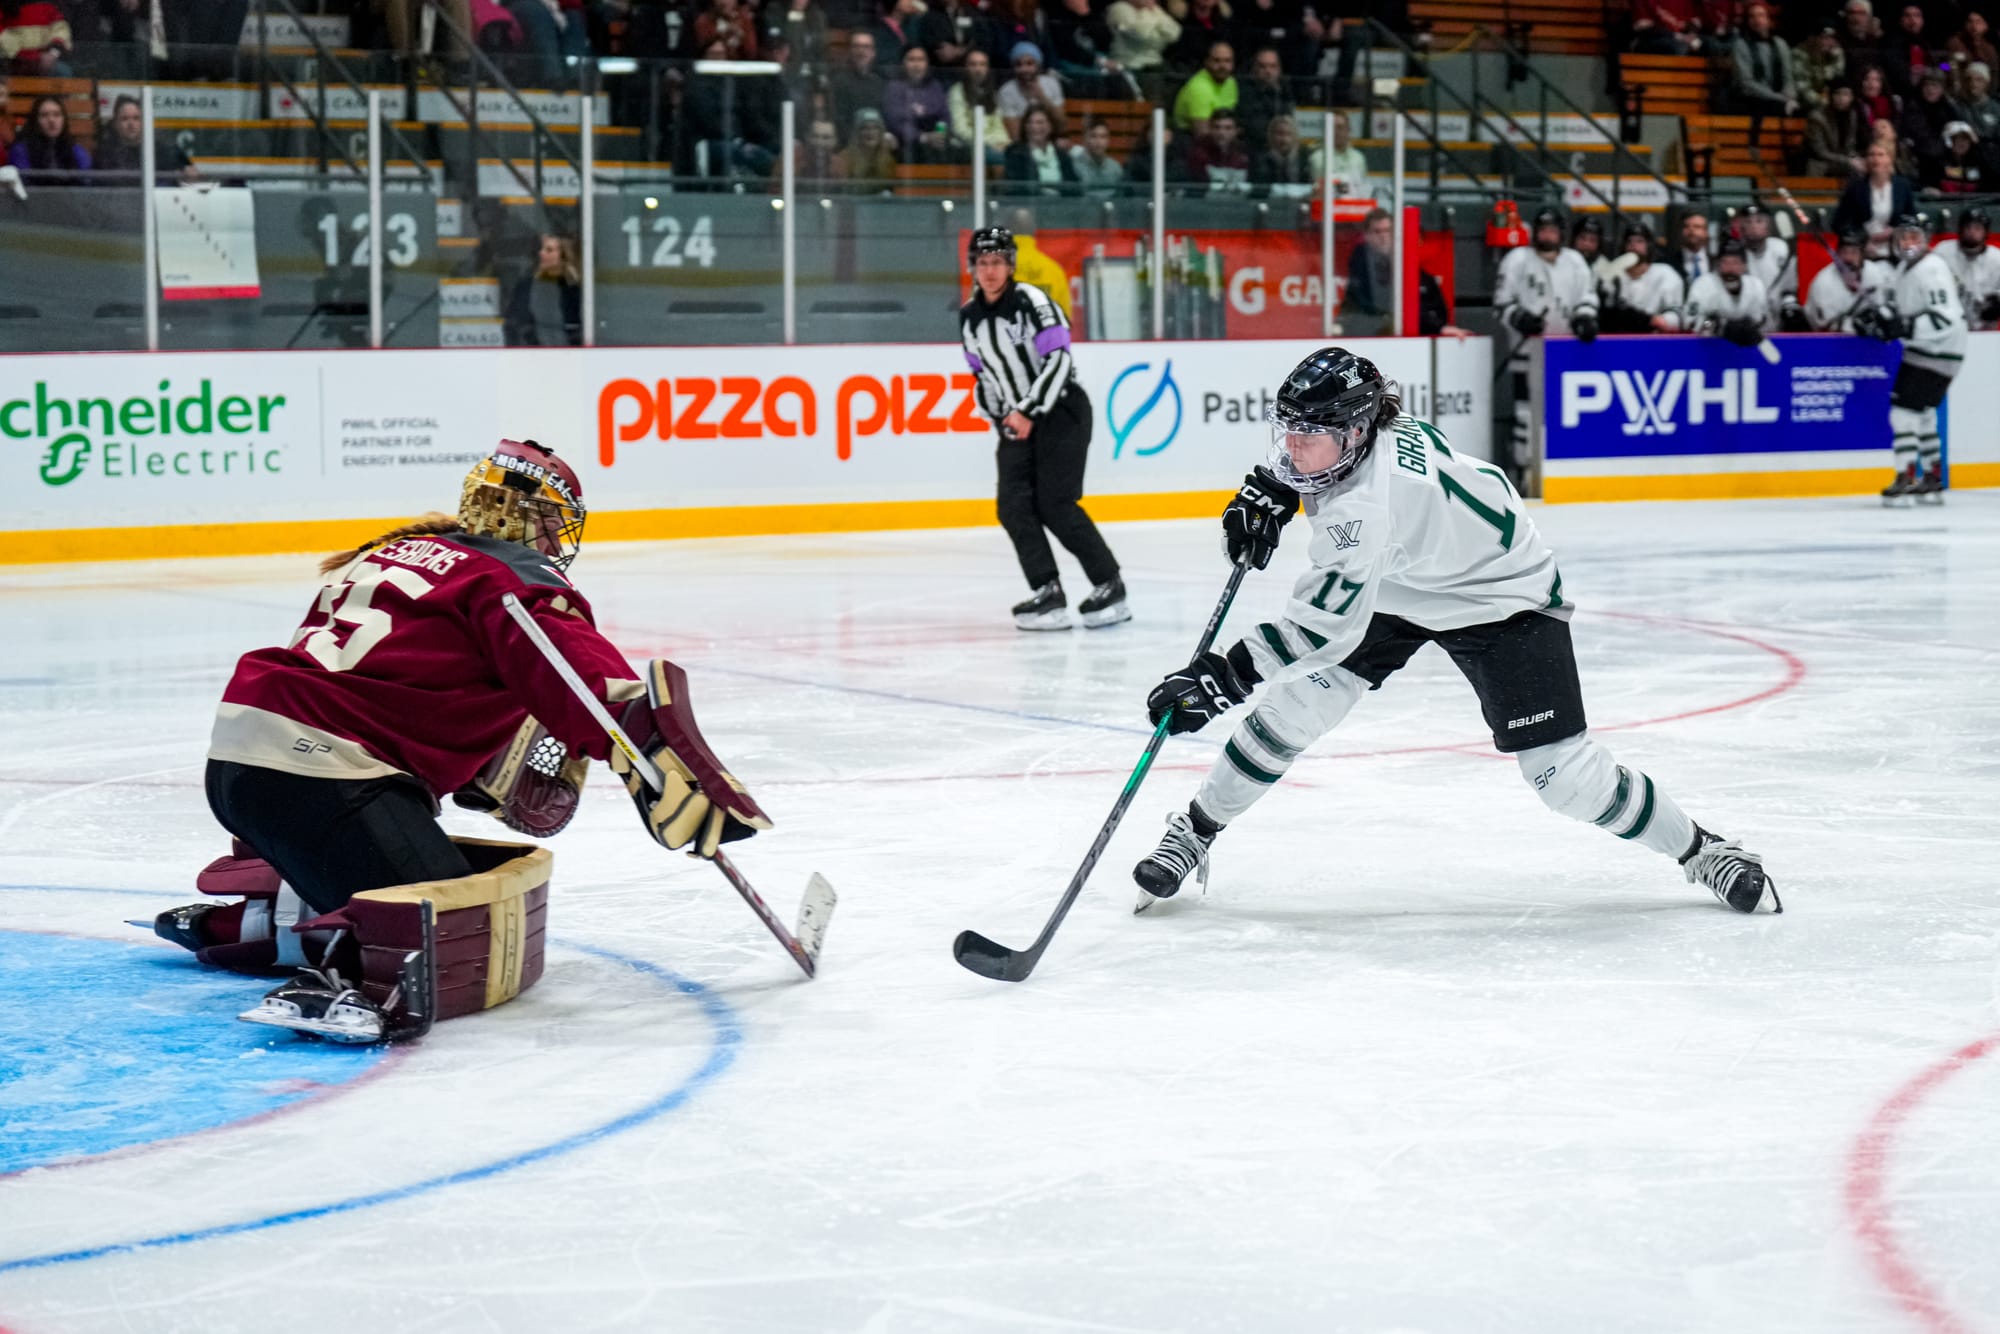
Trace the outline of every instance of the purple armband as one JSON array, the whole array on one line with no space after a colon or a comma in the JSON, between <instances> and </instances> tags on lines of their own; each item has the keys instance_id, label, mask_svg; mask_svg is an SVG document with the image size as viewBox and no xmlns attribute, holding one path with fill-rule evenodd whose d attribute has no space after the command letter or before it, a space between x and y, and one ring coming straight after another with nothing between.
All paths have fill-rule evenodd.
<instances>
[{"instance_id":1,"label":"purple armband","mask_svg":"<svg viewBox=\"0 0 2000 1334\"><path fill-rule=\"evenodd\" d=\"M1060 349L1069 347L1071 343L1070 330L1058 324L1037 332L1033 344L1038 354L1045 357Z\"/></svg>"}]
</instances>

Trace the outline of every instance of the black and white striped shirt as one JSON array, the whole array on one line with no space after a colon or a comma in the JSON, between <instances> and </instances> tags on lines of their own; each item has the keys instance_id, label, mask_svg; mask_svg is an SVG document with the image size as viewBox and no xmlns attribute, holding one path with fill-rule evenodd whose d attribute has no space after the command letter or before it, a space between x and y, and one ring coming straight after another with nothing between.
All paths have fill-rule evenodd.
<instances>
[{"instance_id":1,"label":"black and white striped shirt","mask_svg":"<svg viewBox=\"0 0 2000 1334\"><path fill-rule=\"evenodd\" d=\"M1011 281L997 302L989 303L978 290L960 311L961 339L967 363L975 374L980 407L997 426L1010 411L1018 411L1035 422L1052 410L1074 378L1069 321L1060 308L1042 289Z\"/></svg>"}]
</instances>

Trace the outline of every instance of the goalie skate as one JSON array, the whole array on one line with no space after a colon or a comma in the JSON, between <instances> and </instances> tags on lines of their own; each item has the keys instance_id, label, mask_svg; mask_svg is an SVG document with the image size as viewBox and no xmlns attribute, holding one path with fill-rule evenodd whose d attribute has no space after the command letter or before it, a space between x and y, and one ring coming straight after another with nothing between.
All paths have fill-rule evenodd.
<instances>
[{"instance_id":1,"label":"goalie skate","mask_svg":"<svg viewBox=\"0 0 2000 1334\"><path fill-rule=\"evenodd\" d=\"M266 995L258 1006L237 1016L242 1021L289 1029L328 1041L350 1045L368 1045L383 1041L388 1025L383 1010L366 999L360 991L341 982L338 973L309 970Z\"/></svg>"}]
</instances>

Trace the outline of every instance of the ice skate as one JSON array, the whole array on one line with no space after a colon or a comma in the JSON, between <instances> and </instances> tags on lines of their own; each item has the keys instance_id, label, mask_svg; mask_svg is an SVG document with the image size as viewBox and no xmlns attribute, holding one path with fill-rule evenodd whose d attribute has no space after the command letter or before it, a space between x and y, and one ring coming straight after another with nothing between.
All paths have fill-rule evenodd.
<instances>
[{"instance_id":1,"label":"ice skate","mask_svg":"<svg viewBox=\"0 0 2000 1334\"><path fill-rule=\"evenodd\" d=\"M1695 850L1681 861L1687 880L1707 886L1723 904L1741 913L1755 913L1768 887L1775 914L1784 910L1773 881L1764 873L1760 855L1744 849L1737 841L1725 839L1697 826Z\"/></svg>"},{"instance_id":2,"label":"ice skate","mask_svg":"<svg viewBox=\"0 0 2000 1334\"><path fill-rule=\"evenodd\" d=\"M1035 590L1031 597L1013 606L1012 612L1017 628L1030 631L1066 630L1071 628L1066 599L1058 580L1050 580Z\"/></svg>"},{"instance_id":3,"label":"ice skate","mask_svg":"<svg viewBox=\"0 0 2000 1334\"><path fill-rule=\"evenodd\" d=\"M201 930L201 919L222 905L210 903L196 903L160 913L149 923L134 920L131 925L149 927L159 938L192 951L198 951L213 943Z\"/></svg>"},{"instance_id":4,"label":"ice skate","mask_svg":"<svg viewBox=\"0 0 2000 1334\"><path fill-rule=\"evenodd\" d=\"M1893 507L1904 507L1914 503L1914 496L1919 484L1919 472L1914 463L1897 475L1890 485L1881 490L1883 505Z\"/></svg>"},{"instance_id":5,"label":"ice skate","mask_svg":"<svg viewBox=\"0 0 2000 1334\"><path fill-rule=\"evenodd\" d=\"M266 995L258 1006L237 1016L240 1020L290 1029L333 1042L352 1045L368 1045L384 1040L387 1019L381 1008L341 981L338 972L307 970Z\"/></svg>"},{"instance_id":6,"label":"ice skate","mask_svg":"<svg viewBox=\"0 0 2000 1334\"><path fill-rule=\"evenodd\" d=\"M1134 867L1133 877L1141 890L1134 907L1134 914L1144 913L1156 903L1177 893L1188 874L1193 871L1204 892L1208 875L1210 839L1203 838L1196 830L1187 811L1175 811L1167 817L1167 831L1154 851Z\"/></svg>"},{"instance_id":7,"label":"ice skate","mask_svg":"<svg viewBox=\"0 0 2000 1334\"><path fill-rule=\"evenodd\" d=\"M1919 504L1941 505L1944 501L1945 485L1941 466L1936 466L1924 472L1911 489L1910 494L1914 501Z\"/></svg>"},{"instance_id":8,"label":"ice skate","mask_svg":"<svg viewBox=\"0 0 2000 1334\"><path fill-rule=\"evenodd\" d=\"M1107 582L1094 586L1089 595L1080 602L1078 609L1082 624L1088 628L1100 628L1130 620L1132 615L1127 600L1125 588L1120 577L1115 576Z\"/></svg>"}]
</instances>

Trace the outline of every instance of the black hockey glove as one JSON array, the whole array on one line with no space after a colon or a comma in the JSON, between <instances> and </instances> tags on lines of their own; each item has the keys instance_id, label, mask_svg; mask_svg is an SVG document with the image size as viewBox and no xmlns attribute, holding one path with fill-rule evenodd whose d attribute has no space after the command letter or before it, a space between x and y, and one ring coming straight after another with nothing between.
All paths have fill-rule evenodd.
<instances>
[{"instance_id":1,"label":"black hockey glove","mask_svg":"<svg viewBox=\"0 0 2000 1334\"><path fill-rule=\"evenodd\" d=\"M1811 325L1802 306L1795 300L1788 298L1782 304L1780 315L1780 330L1789 333L1803 333L1812 331Z\"/></svg>"},{"instance_id":2,"label":"black hockey glove","mask_svg":"<svg viewBox=\"0 0 2000 1334\"><path fill-rule=\"evenodd\" d=\"M1594 342L1599 335L1599 321L1595 313L1579 313L1571 322L1572 332L1579 341L1587 344Z\"/></svg>"},{"instance_id":3,"label":"black hockey glove","mask_svg":"<svg viewBox=\"0 0 2000 1334\"><path fill-rule=\"evenodd\" d=\"M1245 644L1240 641L1226 655L1210 652L1200 655L1186 667L1168 675L1147 697L1148 718L1156 727L1163 718L1170 718L1168 729L1170 735L1196 731L1234 705L1242 703L1261 680Z\"/></svg>"},{"instance_id":4,"label":"black hockey glove","mask_svg":"<svg viewBox=\"0 0 2000 1334\"><path fill-rule=\"evenodd\" d=\"M2000 293L1987 295L1980 303L1976 314L1981 323L1992 324L2000 321Z\"/></svg>"},{"instance_id":5,"label":"black hockey glove","mask_svg":"<svg viewBox=\"0 0 2000 1334\"><path fill-rule=\"evenodd\" d=\"M1516 331L1525 336L1539 336L1544 332L1546 325L1545 317L1541 314L1517 307L1509 316L1509 322Z\"/></svg>"},{"instance_id":6,"label":"black hockey glove","mask_svg":"<svg viewBox=\"0 0 2000 1334\"><path fill-rule=\"evenodd\" d=\"M1301 502L1298 494L1281 483L1264 468L1259 467L1246 476L1245 483L1226 508L1222 517L1225 552L1232 564L1241 561L1247 553L1251 568L1265 569L1280 543L1282 529L1298 511Z\"/></svg>"},{"instance_id":7,"label":"black hockey glove","mask_svg":"<svg viewBox=\"0 0 2000 1334\"><path fill-rule=\"evenodd\" d=\"M1722 337L1739 347L1753 347L1762 341L1763 334L1759 322L1750 316L1737 316L1723 322L1720 330Z\"/></svg>"}]
</instances>

